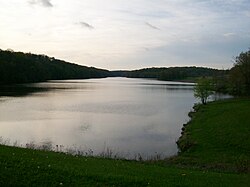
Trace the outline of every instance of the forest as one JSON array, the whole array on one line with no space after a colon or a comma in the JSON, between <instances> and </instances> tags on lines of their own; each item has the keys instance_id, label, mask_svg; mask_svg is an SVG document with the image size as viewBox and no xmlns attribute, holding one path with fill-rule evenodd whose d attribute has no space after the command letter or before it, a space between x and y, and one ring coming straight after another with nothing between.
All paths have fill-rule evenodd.
<instances>
[{"instance_id":1,"label":"forest","mask_svg":"<svg viewBox=\"0 0 250 187\"><path fill-rule=\"evenodd\" d=\"M48 80L71 79L75 79L98 78L103 78L109 76L109 71L107 70L99 69L92 67L81 66L76 64L71 63L56 59L53 57L49 57L45 55L37 55L29 53L17 52L10 50L0 50L0 84L21 83L41 82Z\"/></svg>"},{"instance_id":2,"label":"forest","mask_svg":"<svg viewBox=\"0 0 250 187\"><path fill-rule=\"evenodd\" d=\"M228 74L228 70L221 70L209 68L191 66L193 67L172 67L166 68L168 67L154 68L147 68L138 70L134 70L127 73L127 77L136 78L134 77L141 78L155 78L159 80L171 81L180 80L193 80L199 77L207 76L205 77L217 77L224 76Z\"/></svg>"}]
</instances>

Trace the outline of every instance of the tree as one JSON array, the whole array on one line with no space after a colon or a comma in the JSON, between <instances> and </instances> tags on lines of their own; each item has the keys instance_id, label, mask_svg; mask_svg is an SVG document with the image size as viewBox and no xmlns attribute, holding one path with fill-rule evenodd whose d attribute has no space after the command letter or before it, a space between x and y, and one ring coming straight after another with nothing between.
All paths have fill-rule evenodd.
<instances>
[{"instance_id":1,"label":"tree","mask_svg":"<svg viewBox=\"0 0 250 187\"><path fill-rule=\"evenodd\" d=\"M233 94L238 95L250 95L250 50L246 51L248 52L243 52L238 56L235 58L235 62L234 66L230 71L230 78L231 86Z\"/></svg>"},{"instance_id":2,"label":"tree","mask_svg":"<svg viewBox=\"0 0 250 187\"><path fill-rule=\"evenodd\" d=\"M196 98L200 98L201 100L202 104L206 104L207 102L208 97L213 94L213 84L211 80L211 79L203 77L204 78L200 78L196 84L194 88L194 95Z\"/></svg>"}]
</instances>

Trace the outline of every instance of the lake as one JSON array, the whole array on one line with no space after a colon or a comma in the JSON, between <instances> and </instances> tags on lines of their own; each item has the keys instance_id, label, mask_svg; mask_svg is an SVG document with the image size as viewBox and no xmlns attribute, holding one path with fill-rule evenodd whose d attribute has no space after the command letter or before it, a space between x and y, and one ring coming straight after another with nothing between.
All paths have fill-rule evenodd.
<instances>
[{"instance_id":1,"label":"lake","mask_svg":"<svg viewBox=\"0 0 250 187\"><path fill-rule=\"evenodd\" d=\"M69 150L79 150L87 152L90 154L99 154L106 151L112 152L127 158L133 158L139 154L144 158L148 158L155 155L160 155L165 157L174 155L178 152L176 142L180 135L183 124L189 120L188 113L196 101L193 95L193 85L189 83L184 83L152 80L148 79L112 78L106 78L102 79L71 80L59 81L51 81L43 83L29 84L23 86L29 91L18 94L13 87L5 96L0 96L0 133L1 141L9 144L23 146L30 143L41 144L45 142L50 142L54 149Z\"/></svg>"}]
</instances>

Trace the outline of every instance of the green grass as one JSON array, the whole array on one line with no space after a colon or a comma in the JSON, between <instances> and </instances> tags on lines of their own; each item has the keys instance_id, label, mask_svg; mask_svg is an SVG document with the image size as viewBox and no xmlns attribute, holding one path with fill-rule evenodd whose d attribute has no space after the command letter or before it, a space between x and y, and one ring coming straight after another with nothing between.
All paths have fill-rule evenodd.
<instances>
[{"instance_id":1,"label":"green grass","mask_svg":"<svg viewBox=\"0 0 250 187\"><path fill-rule=\"evenodd\" d=\"M199 107L198 108L192 119L185 128L184 135L180 138L179 143L181 147L187 147L191 146L192 147L182 153L177 157L172 159L176 163L201 167L240 172L249 172L250 144L250 99L232 99L232 100L213 102L207 105Z\"/></svg>"},{"instance_id":2,"label":"green grass","mask_svg":"<svg viewBox=\"0 0 250 187\"><path fill-rule=\"evenodd\" d=\"M248 170L249 166L249 141L250 99L242 99L228 101L211 103L206 106L200 108L193 118L191 122L186 126L184 138L181 139L181 143L184 144L189 141L193 144L191 147L180 155L169 160L154 163L119 160L89 157L78 157L61 153L20 148L11 147L0 145L0 186L158 186L248 186L250 182Z\"/></svg>"},{"instance_id":3,"label":"green grass","mask_svg":"<svg viewBox=\"0 0 250 187\"><path fill-rule=\"evenodd\" d=\"M248 176L244 174L221 173L189 169L182 169L174 167L166 167L158 165L132 161L127 161L85 157L78 157L67 155L60 153L49 152L27 149L17 148L4 146L0 146L0 186L6 186L10 185L14 186L18 185L31 186L59 186L61 182L65 186L212 186L237 186L235 185L247 186Z\"/></svg>"}]
</instances>

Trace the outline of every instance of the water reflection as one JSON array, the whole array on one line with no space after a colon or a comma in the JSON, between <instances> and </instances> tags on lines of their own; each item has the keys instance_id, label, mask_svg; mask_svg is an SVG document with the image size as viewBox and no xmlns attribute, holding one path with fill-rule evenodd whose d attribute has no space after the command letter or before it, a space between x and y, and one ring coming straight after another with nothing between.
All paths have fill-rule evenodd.
<instances>
[{"instance_id":1,"label":"water reflection","mask_svg":"<svg viewBox=\"0 0 250 187\"><path fill-rule=\"evenodd\" d=\"M113 150L113 152L122 153L130 158L134 158L134 155L138 153L146 157L157 153L167 156L173 155L177 153L176 141L180 135L182 124L188 121L187 115L195 101L191 84L176 83L152 80L120 78L108 78L104 79L98 79L58 81L52 81L44 83L32 84L26 85L37 90L26 95L28 97L11 97L4 97L5 102L0 103L0 126L1 130L0 135L5 139L9 139L13 142L17 140L23 144L31 142L41 142L49 140L54 145L63 145L65 149L76 147L87 150L92 150L94 154L102 152L108 148Z\"/></svg>"},{"instance_id":2,"label":"water reflection","mask_svg":"<svg viewBox=\"0 0 250 187\"><path fill-rule=\"evenodd\" d=\"M31 85L33 84L28 85L22 84L18 84L20 85L1 85L0 88L0 97L3 96L8 96L15 97L26 96L33 93L40 92L44 92L49 91L49 89L45 87L35 87Z\"/></svg>"}]
</instances>

